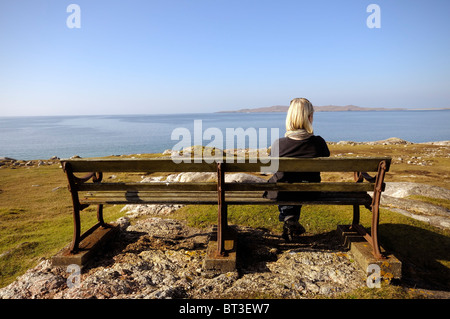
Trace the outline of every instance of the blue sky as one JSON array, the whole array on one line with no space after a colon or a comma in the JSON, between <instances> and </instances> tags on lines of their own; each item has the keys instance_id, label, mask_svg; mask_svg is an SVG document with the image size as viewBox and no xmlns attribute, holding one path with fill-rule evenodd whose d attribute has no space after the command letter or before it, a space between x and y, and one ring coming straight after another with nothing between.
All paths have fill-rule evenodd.
<instances>
[{"instance_id":1,"label":"blue sky","mask_svg":"<svg viewBox=\"0 0 450 319\"><path fill-rule=\"evenodd\" d=\"M287 104L293 97L308 97L314 105L356 105L366 107L450 107L450 0L342 0L291 1L283 0L226 0L103 1L99 0L1 0L0 5L0 116L25 115L196 113ZM370 3L379 5L381 12L381 28L367 28L366 21L370 14L365 10ZM66 21L70 14L66 10L71 3L79 5L81 28L68 28Z\"/></svg>"}]
</instances>

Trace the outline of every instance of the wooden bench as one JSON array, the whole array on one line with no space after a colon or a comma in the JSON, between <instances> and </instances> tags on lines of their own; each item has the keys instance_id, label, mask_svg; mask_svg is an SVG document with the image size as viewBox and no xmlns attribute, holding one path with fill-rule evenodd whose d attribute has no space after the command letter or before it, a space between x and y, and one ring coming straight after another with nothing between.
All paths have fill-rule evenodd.
<instances>
[{"instance_id":1,"label":"wooden bench","mask_svg":"<svg viewBox=\"0 0 450 319\"><path fill-rule=\"evenodd\" d=\"M169 204L218 205L217 242L217 256L226 256L225 238L229 228L227 222L227 205L234 205L349 205L353 206L353 219L351 228L363 236L372 247L373 255L378 259L383 259L378 239L379 207L381 194L384 189L384 177L390 166L391 159L387 157L371 157L367 158L315 158L311 159L283 158L270 158L278 161L278 171L291 172L354 172L355 182L287 183L225 183L225 173L246 172L261 172L261 168L270 166L267 159L235 159L230 163L229 157L219 161L193 159L189 162L176 163L169 158L139 159L74 159L61 161L63 169L66 173L73 202L74 233L70 249L71 253L78 253L80 241L98 228L110 227L103 221L103 205L118 204ZM189 172L215 172L218 179L214 182L195 182L177 183L157 182L151 183L129 182L116 182L112 179L102 182L103 173L120 173ZM91 205L98 205L97 213L98 223L83 234L80 234L80 211ZM263 191L275 191L300 192L295 201L279 201L262 198ZM364 206L372 212L370 235L359 222L360 206ZM376 172L376 177L371 177L367 172ZM89 173L81 178L74 174ZM309 196L310 192L314 192L314 196ZM372 196L367 192L373 192Z\"/></svg>"}]
</instances>

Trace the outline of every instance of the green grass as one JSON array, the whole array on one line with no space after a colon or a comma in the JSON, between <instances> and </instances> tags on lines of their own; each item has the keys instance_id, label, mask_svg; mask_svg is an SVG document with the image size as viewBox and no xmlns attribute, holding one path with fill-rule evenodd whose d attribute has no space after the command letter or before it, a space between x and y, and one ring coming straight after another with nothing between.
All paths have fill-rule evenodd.
<instances>
[{"instance_id":1,"label":"green grass","mask_svg":"<svg viewBox=\"0 0 450 319\"><path fill-rule=\"evenodd\" d=\"M7 285L14 280L16 276L21 274L38 263L41 258L47 258L52 256L71 241L73 228L72 213L72 205L70 195L67 189L65 176L58 165L12 169L5 168L0 170L0 287ZM94 207L83 211L81 215L82 231L86 230L96 222L96 212ZM119 207L110 207L105 210L105 221L115 220L123 214L119 212Z\"/></svg>"}]
</instances>

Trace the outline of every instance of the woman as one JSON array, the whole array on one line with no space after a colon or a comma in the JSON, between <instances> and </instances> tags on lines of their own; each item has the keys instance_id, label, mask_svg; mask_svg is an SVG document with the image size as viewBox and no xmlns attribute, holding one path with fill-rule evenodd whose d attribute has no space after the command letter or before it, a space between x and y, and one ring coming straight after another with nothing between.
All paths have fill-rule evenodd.
<instances>
[{"instance_id":1,"label":"woman","mask_svg":"<svg viewBox=\"0 0 450 319\"><path fill-rule=\"evenodd\" d=\"M314 109L311 103L305 98L295 98L290 102L290 106L286 118L286 132L285 137L279 139L274 142L271 148L271 156L278 157L310 158L319 157L327 157L331 155L325 141L322 137L313 135L313 129L312 125ZM291 241L294 234L298 235L306 231L299 223L301 205L279 205L279 220L284 222L282 237L287 241ZM269 182L321 182L320 172L276 172L269 180ZM282 200L291 198L295 200L295 193L270 191L263 194L266 198Z\"/></svg>"}]
</instances>

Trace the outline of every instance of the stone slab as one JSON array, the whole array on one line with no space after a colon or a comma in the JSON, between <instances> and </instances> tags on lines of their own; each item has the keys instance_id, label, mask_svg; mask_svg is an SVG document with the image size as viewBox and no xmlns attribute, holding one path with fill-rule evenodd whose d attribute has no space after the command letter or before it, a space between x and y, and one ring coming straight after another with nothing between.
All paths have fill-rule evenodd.
<instances>
[{"instance_id":1,"label":"stone slab","mask_svg":"<svg viewBox=\"0 0 450 319\"><path fill-rule=\"evenodd\" d=\"M96 229L80 242L79 247L79 252L74 254L70 252L70 245L65 247L52 257L52 266L56 267L63 266L67 266L73 264L75 264L81 267L85 266L91 258L111 237L117 233L118 226L114 224L107 224L111 227L99 227Z\"/></svg>"},{"instance_id":2,"label":"stone slab","mask_svg":"<svg viewBox=\"0 0 450 319\"><path fill-rule=\"evenodd\" d=\"M377 265L380 270L380 274L385 280L389 281L392 279L401 279L402 273L402 263L392 254L387 252L380 246L381 253L387 258L379 260L374 257L372 253L372 247L365 239L356 232L349 229L351 225L338 225L337 229L343 238L344 246L349 249L356 261L364 271L366 271L369 276L373 273L373 268L369 269L369 265Z\"/></svg>"},{"instance_id":3,"label":"stone slab","mask_svg":"<svg viewBox=\"0 0 450 319\"><path fill-rule=\"evenodd\" d=\"M210 270L222 272L228 272L236 270L236 244L237 232L233 228L229 227L225 235L225 245L226 256L222 256L218 255L218 250L217 233L216 226L213 230L213 234L209 240L205 258L203 262L203 268L206 270Z\"/></svg>"}]
</instances>

